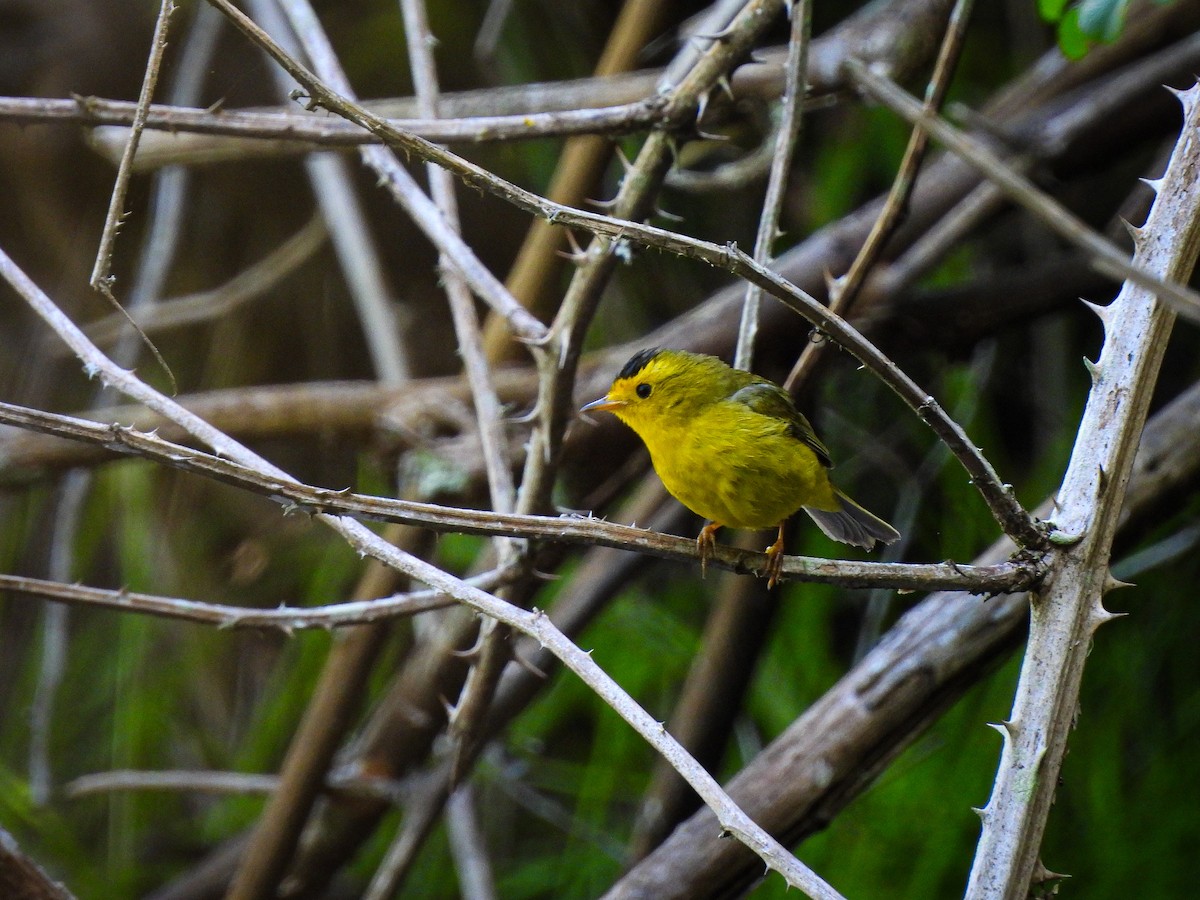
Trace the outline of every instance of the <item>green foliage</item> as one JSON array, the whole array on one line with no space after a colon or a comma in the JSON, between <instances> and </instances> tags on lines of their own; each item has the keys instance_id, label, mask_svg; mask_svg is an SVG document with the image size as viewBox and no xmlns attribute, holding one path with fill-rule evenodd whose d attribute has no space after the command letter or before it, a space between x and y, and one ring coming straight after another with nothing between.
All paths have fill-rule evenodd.
<instances>
[{"instance_id":1,"label":"green foliage","mask_svg":"<svg viewBox=\"0 0 1200 900\"><path fill-rule=\"evenodd\" d=\"M841 217L887 186L893 176L896 164L902 155L908 138L908 130L893 116L880 109L870 109L849 115L830 114L827 119L816 117L805 136L814 146L807 151L812 161L807 168L811 173L812 187L804 196L805 206L801 234L807 234Z\"/></svg>"},{"instance_id":2,"label":"green foliage","mask_svg":"<svg viewBox=\"0 0 1200 900\"><path fill-rule=\"evenodd\" d=\"M1081 59L1095 44L1108 44L1114 42L1123 31L1131 0L1038 0L1039 12L1046 21L1056 25L1059 47L1069 59ZM1161 3L1171 0L1157 0Z\"/></svg>"},{"instance_id":3,"label":"green foliage","mask_svg":"<svg viewBox=\"0 0 1200 900\"><path fill-rule=\"evenodd\" d=\"M787 596L777 612L768 649L757 670L747 702L747 710L764 743L777 737L810 704L834 683L843 671L844 659L837 653L834 644L844 606L838 591L825 585L811 584L790 584L785 586ZM731 768L741 768L731 761Z\"/></svg>"}]
</instances>

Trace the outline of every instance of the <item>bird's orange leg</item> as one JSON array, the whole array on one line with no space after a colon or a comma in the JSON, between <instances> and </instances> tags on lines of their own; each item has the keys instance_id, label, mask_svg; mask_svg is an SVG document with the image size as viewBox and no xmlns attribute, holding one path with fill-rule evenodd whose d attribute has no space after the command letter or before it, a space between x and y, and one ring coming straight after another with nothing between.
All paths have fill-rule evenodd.
<instances>
[{"instance_id":1,"label":"bird's orange leg","mask_svg":"<svg viewBox=\"0 0 1200 900\"><path fill-rule=\"evenodd\" d=\"M765 571L768 577L768 589L772 589L778 581L782 571L784 557L785 523L780 523L777 539L771 546L766 549L767 560Z\"/></svg>"},{"instance_id":2,"label":"bird's orange leg","mask_svg":"<svg viewBox=\"0 0 1200 900\"><path fill-rule=\"evenodd\" d=\"M707 562L714 552L716 544L715 536L716 531L723 527L720 523L710 522L703 527L697 538L697 547L700 559L702 574L705 578Z\"/></svg>"}]
</instances>

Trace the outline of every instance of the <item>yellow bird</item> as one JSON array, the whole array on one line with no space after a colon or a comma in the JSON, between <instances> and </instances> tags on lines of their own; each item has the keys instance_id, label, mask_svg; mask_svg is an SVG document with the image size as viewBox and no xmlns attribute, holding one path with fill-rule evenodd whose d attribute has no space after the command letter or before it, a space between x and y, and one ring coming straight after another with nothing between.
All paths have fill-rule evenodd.
<instances>
[{"instance_id":1,"label":"yellow bird","mask_svg":"<svg viewBox=\"0 0 1200 900\"><path fill-rule=\"evenodd\" d=\"M605 396L584 406L581 411L610 411L635 431L648 447L654 468L669 492L689 509L709 520L696 538L703 571L715 545L715 531L724 526L754 530L778 527L778 538L766 551L769 588L776 584L783 566L785 522L802 507L831 539L868 549L899 540L900 533L833 486L827 472L832 463L828 451L784 389L761 377L732 368L714 356L657 348L638 352L622 367Z\"/></svg>"}]
</instances>

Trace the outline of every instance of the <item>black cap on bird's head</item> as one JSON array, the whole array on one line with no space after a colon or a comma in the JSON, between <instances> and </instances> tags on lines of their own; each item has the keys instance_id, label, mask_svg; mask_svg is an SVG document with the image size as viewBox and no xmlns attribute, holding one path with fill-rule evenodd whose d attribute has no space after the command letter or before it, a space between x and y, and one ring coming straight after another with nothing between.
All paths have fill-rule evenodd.
<instances>
[{"instance_id":1,"label":"black cap on bird's head","mask_svg":"<svg viewBox=\"0 0 1200 900\"><path fill-rule=\"evenodd\" d=\"M614 380L618 380L633 377L662 352L662 348L655 347L641 350L634 354L621 369Z\"/></svg>"}]
</instances>

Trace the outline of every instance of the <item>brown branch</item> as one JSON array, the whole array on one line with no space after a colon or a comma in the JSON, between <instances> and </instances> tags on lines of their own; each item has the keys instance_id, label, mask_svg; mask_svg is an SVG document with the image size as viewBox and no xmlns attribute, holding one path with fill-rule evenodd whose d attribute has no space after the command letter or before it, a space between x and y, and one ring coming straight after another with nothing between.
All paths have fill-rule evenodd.
<instances>
[{"instance_id":1,"label":"brown branch","mask_svg":"<svg viewBox=\"0 0 1200 900\"><path fill-rule=\"evenodd\" d=\"M0 826L0 896L17 900L73 900L73 895L61 884L52 880L38 864L21 851L16 841L8 831Z\"/></svg>"},{"instance_id":2,"label":"brown branch","mask_svg":"<svg viewBox=\"0 0 1200 900\"><path fill-rule=\"evenodd\" d=\"M143 614L213 626L222 629L238 628L275 629L288 633L300 630L337 628L383 621L455 605L454 599L441 590L426 590L380 598L336 603L317 608L281 606L264 610L195 601L123 590L105 589L21 576L0 574L0 589L56 602ZM464 580L482 590L491 590L516 578L516 569L485 573Z\"/></svg>"}]
</instances>

